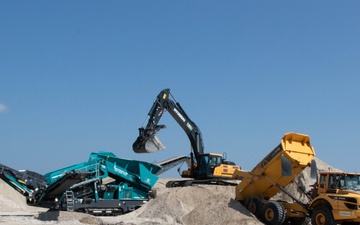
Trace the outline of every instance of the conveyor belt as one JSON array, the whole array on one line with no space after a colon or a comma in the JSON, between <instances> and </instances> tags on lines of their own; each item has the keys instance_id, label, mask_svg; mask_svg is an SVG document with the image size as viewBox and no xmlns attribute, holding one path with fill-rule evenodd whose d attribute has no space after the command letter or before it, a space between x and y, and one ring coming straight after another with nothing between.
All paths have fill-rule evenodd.
<instances>
[{"instance_id":1,"label":"conveyor belt","mask_svg":"<svg viewBox=\"0 0 360 225\"><path fill-rule=\"evenodd\" d=\"M172 158L171 158L158 163L157 164L163 168L155 174L157 175L161 174L167 171L180 164L189 159L191 159L187 156L177 156Z\"/></svg>"}]
</instances>

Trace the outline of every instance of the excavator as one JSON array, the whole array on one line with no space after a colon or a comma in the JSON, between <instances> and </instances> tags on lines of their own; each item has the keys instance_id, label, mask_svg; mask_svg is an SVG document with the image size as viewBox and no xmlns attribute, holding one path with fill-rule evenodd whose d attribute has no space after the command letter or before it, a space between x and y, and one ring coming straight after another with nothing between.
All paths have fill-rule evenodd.
<instances>
[{"instance_id":1,"label":"excavator","mask_svg":"<svg viewBox=\"0 0 360 225\"><path fill-rule=\"evenodd\" d=\"M139 135L133 145L133 151L137 153L152 153L166 148L156 136L157 132L166 127L165 125L158 125L158 123L165 111L168 111L185 132L190 140L192 150L189 157L186 158L188 169L181 172L181 178L191 178L173 181L169 181L166 185L166 187L178 187L189 186L199 184L236 185L235 179L232 176L235 170L240 170L240 167L233 162L227 161L225 156L224 158L222 154L214 153L205 153L202 135L198 126L190 119L181 106L175 99L170 92L170 89L164 89L159 93L148 114L147 123L146 127L139 128ZM184 160L184 157L180 157L175 160Z\"/></svg>"}]
</instances>

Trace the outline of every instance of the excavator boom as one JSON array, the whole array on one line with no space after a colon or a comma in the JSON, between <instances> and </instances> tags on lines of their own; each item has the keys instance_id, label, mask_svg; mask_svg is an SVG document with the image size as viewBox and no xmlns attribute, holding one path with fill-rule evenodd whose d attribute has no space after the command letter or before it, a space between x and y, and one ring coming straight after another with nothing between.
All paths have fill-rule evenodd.
<instances>
[{"instance_id":1,"label":"excavator boom","mask_svg":"<svg viewBox=\"0 0 360 225\"><path fill-rule=\"evenodd\" d=\"M159 122L164 112L168 111L171 115L183 129L189 138L193 151L196 160L199 160L200 154L204 153L204 148L202 140L202 136L200 130L197 126L187 115L183 109L178 102L177 103L170 93L170 89L164 89L159 93L148 114L148 121L146 127L139 128L139 136L133 144L133 148L134 152L139 153L152 153L166 148L156 136L157 132L166 127L163 125L158 125L158 121Z\"/></svg>"}]
</instances>

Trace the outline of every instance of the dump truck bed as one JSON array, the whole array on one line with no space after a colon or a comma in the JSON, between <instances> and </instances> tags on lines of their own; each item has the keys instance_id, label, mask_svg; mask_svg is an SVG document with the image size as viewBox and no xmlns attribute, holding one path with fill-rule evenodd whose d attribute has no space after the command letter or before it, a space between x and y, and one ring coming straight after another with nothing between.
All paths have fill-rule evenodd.
<instances>
[{"instance_id":1,"label":"dump truck bed","mask_svg":"<svg viewBox=\"0 0 360 225\"><path fill-rule=\"evenodd\" d=\"M261 196L265 199L269 199L279 192L277 185L284 187L293 181L297 175L303 171L308 166L309 166L314 157L315 153L313 148L310 143L310 139L307 135L295 133L286 133L283 137L281 143L268 154L261 162L256 165L252 171L244 171L236 170L233 176L236 178L242 177L244 179L236 186L236 199L240 201L253 196Z\"/></svg>"}]
</instances>

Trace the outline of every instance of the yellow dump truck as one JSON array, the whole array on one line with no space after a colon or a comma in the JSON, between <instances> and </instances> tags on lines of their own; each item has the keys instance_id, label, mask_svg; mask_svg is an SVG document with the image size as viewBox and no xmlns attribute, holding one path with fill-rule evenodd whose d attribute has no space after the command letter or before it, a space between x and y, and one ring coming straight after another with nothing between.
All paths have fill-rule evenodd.
<instances>
[{"instance_id":1,"label":"yellow dump truck","mask_svg":"<svg viewBox=\"0 0 360 225\"><path fill-rule=\"evenodd\" d=\"M360 174L353 173L325 172L315 173L318 178L310 192L304 194L308 195L309 201L305 203L300 201L284 188L296 178L305 168L314 164L313 159L315 155L314 149L311 145L309 136L297 133L286 133L283 137L280 144L267 155L260 163L256 165L252 171L244 171L238 170L233 174L234 178L242 178L242 180L236 187L236 200L239 201L265 224L273 225L288 224L296 225L301 224L308 224L310 218L313 225L359 224L360 224ZM294 201L290 202L270 200L275 195L281 191L288 195Z\"/></svg>"}]
</instances>

